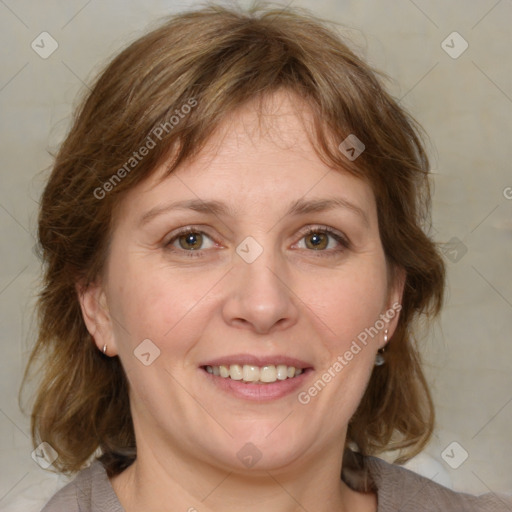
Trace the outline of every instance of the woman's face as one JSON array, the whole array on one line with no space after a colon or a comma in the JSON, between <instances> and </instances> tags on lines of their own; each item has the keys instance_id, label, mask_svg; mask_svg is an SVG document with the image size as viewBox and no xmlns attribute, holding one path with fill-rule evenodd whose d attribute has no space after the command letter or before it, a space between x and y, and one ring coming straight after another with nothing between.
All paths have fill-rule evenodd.
<instances>
[{"instance_id":1,"label":"woman's face","mask_svg":"<svg viewBox=\"0 0 512 512\"><path fill-rule=\"evenodd\" d=\"M100 350L106 342L108 355L119 355L129 381L131 406L139 452L162 458L181 453L190 459L240 471L245 468L276 469L336 448L341 456L347 425L361 399L373 368L376 352L384 343L383 319L391 337L397 318L396 307L401 291L390 286L384 254L379 235L375 198L369 186L351 175L328 168L317 156L293 107L300 101L280 93L272 96L272 109L260 120L250 104L231 115L195 160L187 162L161 182L164 168L126 194L117 217L104 279L91 287L82 300L83 314Z\"/></svg>"}]
</instances>

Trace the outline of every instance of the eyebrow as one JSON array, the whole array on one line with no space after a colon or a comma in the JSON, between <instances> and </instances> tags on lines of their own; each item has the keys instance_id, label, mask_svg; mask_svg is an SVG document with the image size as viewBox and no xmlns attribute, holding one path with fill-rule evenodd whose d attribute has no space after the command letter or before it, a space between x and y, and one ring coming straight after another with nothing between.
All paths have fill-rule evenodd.
<instances>
[{"instance_id":1,"label":"eyebrow","mask_svg":"<svg viewBox=\"0 0 512 512\"><path fill-rule=\"evenodd\" d=\"M211 214L218 216L227 216L236 217L237 213L224 203L216 200L191 199L179 201L164 205L154 207L143 215L139 222L139 226L145 225L154 218L162 214L175 210L192 210L200 213ZM332 210L338 208L347 209L358 215L369 227L369 221L365 211L356 205L345 199L340 197L335 197L331 198L326 198L309 200L305 200L301 198L291 203L284 216L293 215L303 215L312 213Z\"/></svg>"}]
</instances>

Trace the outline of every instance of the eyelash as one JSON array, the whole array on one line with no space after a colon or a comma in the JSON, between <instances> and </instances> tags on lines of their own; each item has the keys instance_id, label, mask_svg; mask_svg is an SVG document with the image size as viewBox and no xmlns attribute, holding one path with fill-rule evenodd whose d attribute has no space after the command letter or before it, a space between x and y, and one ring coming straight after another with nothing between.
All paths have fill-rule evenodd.
<instances>
[{"instance_id":1,"label":"eyelash","mask_svg":"<svg viewBox=\"0 0 512 512\"><path fill-rule=\"evenodd\" d=\"M323 233L328 235L335 239L342 247L337 249L315 251L306 249L316 257L331 257L336 256L340 253L350 248L350 243L346 238L328 226L316 226L314 227L309 227L306 231L302 233L300 240L313 234ZM187 250L179 248L179 249L172 247L173 243L182 236L189 234L203 234L214 240L207 233L193 226L189 226L179 230L174 236L165 243L165 248L172 252L183 252L188 258L195 258L203 256L204 250Z\"/></svg>"}]
</instances>

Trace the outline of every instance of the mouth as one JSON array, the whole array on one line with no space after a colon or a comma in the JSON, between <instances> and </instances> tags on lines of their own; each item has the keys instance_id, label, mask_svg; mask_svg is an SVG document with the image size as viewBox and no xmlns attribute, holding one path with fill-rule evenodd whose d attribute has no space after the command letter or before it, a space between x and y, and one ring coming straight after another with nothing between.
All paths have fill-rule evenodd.
<instances>
[{"instance_id":1,"label":"mouth","mask_svg":"<svg viewBox=\"0 0 512 512\"><path fill-rule=\"evenodd\" d=\"M230 365L206 365L201 368L215 376L236 381L247 383L268 384L294 378L300 375L304 372L304 368L297 368L293 366L289 366L284 364L259 366L246 364L232 364Z\"/></svg>"},{"instance_id":2,"label":"mouth","mask_svg":"<svg viewBox=\"0 0 512 512\"><path fill-rule=\"evenodd\" d=\"M264 357L258 357L245 354L230 356L206 362L199 367L207 379L214 387L237 398L248 400L265 401L281 398L292 393L304 384L309 375L314 369L312 365L297 359L284 356Z\"/></svg>"}]
</instances>

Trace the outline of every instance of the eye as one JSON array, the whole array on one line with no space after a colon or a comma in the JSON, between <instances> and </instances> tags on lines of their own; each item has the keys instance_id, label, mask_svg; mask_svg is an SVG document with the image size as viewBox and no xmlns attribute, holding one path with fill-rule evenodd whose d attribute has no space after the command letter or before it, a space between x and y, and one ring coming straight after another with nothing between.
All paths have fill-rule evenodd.
<instances>
[{"instance_id":1,"label":"eye","mask_svg":"<svg viewBox=\"0 0 512 512\"><path fill-rule=\"evenodd\" d=\"M304 246L298 248L304 248L319 252L326 256L336 254L343 251L349 247L349 242L342 234L326 226L320 227L311 227L307 229L302 238L305 242Z\"/></svg>"},{"instance_id":2,"label":"eye","mask_svg":"<svg viewBox=\"0 0 512 512\"><path fill-rule=\"evenodd\" d=\"M309 227L302 235L300 242L304 241L304 244L299 243L297 248L317 252L316 256L335 256L349 248L350 244L347 238L342 234L326 226L319 226L315 227ZM205 250L218 246L212 238L200 229L193 226L188 226L177 231L165 244L165 248L172 252L181 254L187 257L201 257Z\"/></svg>"},{"instance_id":3,"label":"eye","mask_svg":"<svg viewBox=\"0 0 512 512\"><path fill-rule=\"evenodd\" d=\"M199 256L203 250L211 248L215 246L215 243L207 234L200 230L193 227L188 227L178 231L172 238L167 241L166 248L174 252L182 251L183 252L197 252L197 254L186 254L190 257Z\"/></svg>"}]
</instances>

